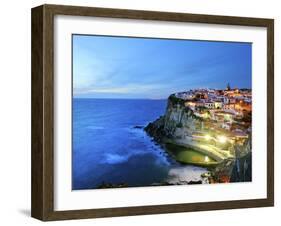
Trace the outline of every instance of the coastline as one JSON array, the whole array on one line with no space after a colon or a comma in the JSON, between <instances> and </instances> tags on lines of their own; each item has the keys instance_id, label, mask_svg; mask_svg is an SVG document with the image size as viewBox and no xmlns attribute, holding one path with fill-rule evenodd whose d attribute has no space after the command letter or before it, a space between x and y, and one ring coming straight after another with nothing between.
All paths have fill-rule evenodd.
<instances>
[{"instance_id":1,"label":"coastline","mask_svg":"<svg viewBox=\"0 0 281 226\"><path fill-rule=\"evenodd\" d=\"M210 173L201 175L202 179L206 179L210 183L223 183L236 182L251 181L251 134L249 138L245 139L243 145L234 143L230 143L227 147L222 147L213 145L193 139L191 134L196 130L197 133L208 130L205 128L202 129L203 125L208 123L208 121L195 115L195 112L190 107L185 105L183 100L172 95L168 98L168 102L165 114L154 121L149 123L144 129L149 136L153 138L154 142L160 144L167 153L179 163L187 165L195 165L208 168ZM175 154L175 150L179 148L183 149L182 151L187 153L190 149L203 155L208 156L203 160L194 158L192 162L184 158L180 158ZM167 149L167 145L174 146Z\"/></svg>"}]
</instances>

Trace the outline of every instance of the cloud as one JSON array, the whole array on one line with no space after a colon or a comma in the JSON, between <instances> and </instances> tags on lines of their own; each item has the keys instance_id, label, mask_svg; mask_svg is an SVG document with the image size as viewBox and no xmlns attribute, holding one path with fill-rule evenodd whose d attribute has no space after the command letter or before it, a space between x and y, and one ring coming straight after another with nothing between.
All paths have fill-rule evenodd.
<instances>
[{"instance_id":1,"label":"cloud","mask_svg":"<svg viewBox=\"0 0 281 226\"><path fill-rule=\"evenodd\" d=\"M105 86L100 87L98 86L95 88L75 88L74 91L74 95L84 94L101 93L120 94L134 94L148 92L152 92L156 89L164 88L162 87L164 86L159 84L158 87L152 84L151 85L143 84L125 84L122 86L115 86L111 87Z\"/></svg>"},{"instance_id":2,"label":"cloud","mask_svg":"<svg viewBox=\"0 0 281 226\"><path fill-rule=\"evenodd\" d=\"M161 41L145 39L96 37L86 37L80 36L74 43L75 47L73 57L73 91L75 96L88 96L102 98L102 95L118 97L160 98L164 98L171 93L197 87L205 87L220 88L224 86L227 82L238 81L244 86L249 82L251 75L251 66L248 55L251 53L251 48L239 47L234 43L208 42L196 42L192 41L188 42L167 40ZM212 87L214 83L217 87ZM245 72L247 78L245 81Z\"/></svg>"}]
</instances>

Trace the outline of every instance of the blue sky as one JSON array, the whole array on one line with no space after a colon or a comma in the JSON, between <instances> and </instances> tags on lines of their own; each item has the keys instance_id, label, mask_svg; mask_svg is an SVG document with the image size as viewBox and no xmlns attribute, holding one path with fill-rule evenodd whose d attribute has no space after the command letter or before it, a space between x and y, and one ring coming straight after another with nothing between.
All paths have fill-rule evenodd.
<instances>
[{"instance_id":1,"label":"blue sky","mask_svg":"<svg viewBox=\"0 0 281 226\"><path fill-rule=\"evenodd\" d=\"M251 74L252 48L250 43L220 42L181 40L118 37L98 36L73 35L73 93L74 97L87 98L122 98L165 99L172 93L197 88L225 88L228 81L232 87L245 88L251 88Z\"/></svg>"}]
</instances>

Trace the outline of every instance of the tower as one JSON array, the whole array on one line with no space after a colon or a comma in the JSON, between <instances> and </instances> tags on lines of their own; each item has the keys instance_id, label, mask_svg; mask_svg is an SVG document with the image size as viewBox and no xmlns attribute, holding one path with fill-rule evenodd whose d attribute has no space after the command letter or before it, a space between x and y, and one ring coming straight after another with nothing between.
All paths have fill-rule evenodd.
<instances>
[{"instance_id":1,"label":"tower","mask_svg":"<svg viewBox=\"0 0 281 226\"><path fill-rule=\"evenodd\" d=\"M231 83L227 83L227 85L226 90L230 90L231 89L230 84Z\"/></svg>"}]
</instances>

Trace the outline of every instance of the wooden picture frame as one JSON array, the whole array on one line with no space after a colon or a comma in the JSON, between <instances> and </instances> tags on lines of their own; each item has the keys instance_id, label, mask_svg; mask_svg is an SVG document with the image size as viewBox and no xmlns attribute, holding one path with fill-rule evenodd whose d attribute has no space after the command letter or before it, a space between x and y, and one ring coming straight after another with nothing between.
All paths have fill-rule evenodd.
<instances>
[{"instance_id":1,"label":"wooden picture frame","mask_svg":"<svg viewBox=\"0 0 281 226\"><path fill-rule=\"evenodd\" d=\"M251 18L177 13L159 12L118 9L83 7L55 5L43 5L32 9L32 117L32 194L31 211L32 217L45 221L57 220L92 218L152 214L173 213L178 212L199 211L257 207L274 206L274 23L273 19ZM148 20L214 24L223 25L233 25L263 27L267 29L267 161L267 198L263 199L255 199L232 201L227 201L192 203L184 203L164 205L145 206L114 208L86 209L81 209L65 211L54 211L54 141L53 137L54 129L54 15L86 16Z\"/></svg>"}]
</instances>

